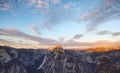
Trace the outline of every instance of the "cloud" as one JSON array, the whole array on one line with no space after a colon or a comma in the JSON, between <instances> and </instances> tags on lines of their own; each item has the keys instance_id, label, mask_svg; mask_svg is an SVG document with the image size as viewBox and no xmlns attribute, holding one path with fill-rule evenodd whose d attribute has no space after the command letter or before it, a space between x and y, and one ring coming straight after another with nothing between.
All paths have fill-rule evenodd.
<instances>
[{"instance_id":1,"label":"cloud","mask_svg":"<svg viewBox=\"0 0 120 73\"><path fill-rule=\"evenodd\" d=\"M61 42L65 41L65 38L64 37L60 37L59 40L59 41L63 41Z\"/></svg>"},{"instance_id":2,"label":"cloud","mask_svg":"<svg viewBox=\"0 0 120 73\"><path fill-rule=\"evenodd\" d=\"M62 38L62 41L53 39L39 37L30 35L23 32L19 30L12 28L8 28L6 29L0 29L0 35L9 37L13 37L11 41L9 41L6 39L4 39L0 38L1 39L3 40L0 40L0 42L5 42L1 44L3 44L3 45L7 43L7 45L17 46L22 47L26 46L27 47L36 47L36 44L38 43L37 47L38 48L40 48L40 46L50 46L58 44L61 44L66 47L78 47L76 46L81 47L85 46L88 47L97 46L106 45L110 45L108 46L113 45L119 45L120 43L119 39L118 42L113 42L101 40L102 41L88 42L80 42L73 40L64 40L64 38ZM26 39L26 42L27 42L31 41L32 44L32 41L37 42L37 43L33 43L32 45L24 43L20 44L22 43L17 43L18 40L19 42L20 38L25 40L21 41L24 42ZM13 42L15 41L16 39L16 42ZM25 46L20 46L23 45Z\"/></svg>"},{"instance_id":3,"label":"cloud","mask_svg":"<svg viewBox=\"0 0 120 73\"><path fill-rule=\"evenodd\" d=\"M69 9L70 7L70 5L66 4L64 4L63 7L65 9Z\"/></svg>"},{"instance_id":4,"label":"cloud","mask_svg":"<svg viewBox=\"0 0 120 73\"><path fill-rule=\"evenodd\" d=\"M9 41L5 41L7 40L0 39L0 45L13 45L13 41L12 43Z\"/></svg>"},{"instance_id":5,"label":"cloud","mask_svg":"<svg viewBox=\"0 0 120 73\"><path fill-rule=\"evenodd\" d=\"M80 34L77 34L72 38L75 39L79 39L84 35Z\"/></svg>"},{"instance_id":6,"label":"cloud","mask_svg":"<svg viewBox=\"0 0 120 73\"><path fill-rule=\"evenodd\" d=\"M49 7L49 4L47 0L30 0L29 4L32 6L35 6L37 8L44 8L42 7L47 8Z\"/></svg>"},{"instance_id":7,"label":"cloud","mask_svg":"<svg viewBox=\"0 0 120 73\"><path fill-rule=\"evenodd\" d=\"M48 14L49 13L49 9L46 9L39 11L43 14Z\"/></svg>"},{"instance_id":8,"label":"cloud","mask_svg":"<svg viewBox=\"0 0 120 73\"><path fill-rule=\"evenodd\" d=\"M84 47L89 47L102 46L115 46L116 44L116 46L120 45L120 41L115 42L111 42L106 40L95 41L91 42L77 42L73 40L69 40L64 43L62 44L66 46L77 47L81 47L86 46Z\"/></svg>"},{"instance_id":9,"label":"cloud","mask_svg":"<svg viewBox=\"0 0 120 73\"><path fill-rule=\"evenodd\" d=\"M9 36L13 36L11 37L15 36L14 37L27 39L38 42L40 45L52 45L58 42L56 40L44 38L30 35L23 32L19 30L12 28L8 28L10 29L0 29L0 35Z\"/></svg>"},{"instance_id":10,"label":"cloud","mask_svg":"<svg viewBox=\"0 0 120 73\"><path fill-rule=\"evenodd\" d=\"M67 46L78 46L79 45L80 47L80 42L77 42L73 40L68 40L63 43L62 44L62 45Z\"/></svg>"},{"instance_id":11,"label":"cloud","mask_svg":"<svg viewBox=\"0 0 120 73\"><path fill-rule=\"evenodd\" d=\"M0 0L0 10L4 10L2 11L8 10L12 7L10 5L6 0Z\"/></svg>"},{"instance_id":12,"label":"cloud","mask_svg":"<svg viewBox=\"0 0 120 73\"><path fill-rule=\"evenodd\" d=\"M92 11L91 10L90 14L82 14L80 17L81 20L86 20L90 19L90 18L95 16L99 13L99 9L96 9Z\"/></svg>"},{"instance_id":13,"label":"cloud","mask_svg":"<svg viewBox=\"0 0 120 73\"><path fill-rule=\"evenodd\" d=\"M66 9L70 9L74 4L71 2L67 2L69 3L63 4L63 8Z\"/></svg>"},{"instance_id":14,"label":"cloud","mask_svg":"<svg viewBox=\"0 0 120 73\"><path fill-rule=\"evenodd\" d=\"M60 23L61 23L66 19L65 16L67 17L65 14L67 13L63 12L64 11L60 8L56 8L58 9L50 9L50 13L49 11L48 17L44 23L42 24L42 28L48 29L49 30L53 30L55 27L56 26Z\"/></svg>"},{"instance_id":15,"label":"cloud","mask_svg":"<svg viewBox=\"0 0 120 73\"><path fill-rule=\"evenodd\" d=\"M99 31L99 32L95 34L100 35L105 35L109 34L113 36L113 37L118 36L120 35L120 32L112 32L108 30L102 30L104 31Z\"/></svg>"},{"instance_id":16,"label":"cloud","mask_svg":"<svg viewBox=\"0 0 120 73\"><path fill-rule=\"evenodd\" d=\"M51 0L52 2L52 3L56 4L60 2L60 0Z\"/></svg>"},{"instance_id":17,"label":"cloud","mask_svg":"<svg viewBox=\"0 0 120 73\"><path fill-rule=\"evenodd\" d=\"M53 3L53 5L49 7L49 13L48 13L46 21L42 24L42 28L49 29L47 30L52 30L58 25L61 23L62 24L65 20L65 23L67 19L67 21L73 19L74 17L73 18L73 13L71 11L67 10L64 9L68 9L74 4L71 2L67 2L66 4L58 4L54 5ZM62 5L63 7L60 6ZM55 1L56 1L57 0L55 0Z\"/></svg>"},{"instance_id":18,"label":"cloud","mask_svg":"<svg viewBox=\"0 0 120 73\"><path fill-rule=\"evenodd\" d=\"M38 35L42 34L41 33L37 27L33 25L31 25L30 28L30 30L34 33Z\"/></svg>"},{"instance_id":19,"label":"cloud","mask_svg":"<svg viewBox=\"0 0 120 73\"><path fill-rule=\"evenodd\" d=\"M67 19L67 21L73 19L73 15L72 17L73 14L69 11L62 8L61 9L61 5L59 4L56 5L49 8L49 13L48 13L46 21L42 24L42 28L49 29L47 30L52 30L58 25L61 23L61 25L64 21L65 23Z\"/></svg>"},{"instance_id":20,"label":"cloud","mask_svg":"<svg viewBox=\"0 0 120 73\"><path fill-rule=\"evenodd\" d=\"M43 22L42 28L44 28L48 30L53 30L56 25L60 23L61 19L60 21L57 17L53 16L50 16L49 19L46 20L44 24Z\"/></svg>"},{"instance_id":21,"label":"cloud","mask_svg":"<svg viewBox=\"0 0 120 73\"><path fill-rule=\"evenodd\" d=\"M120 36L120 32L114 32L113 34L112 32L112 36Z\"/></svg>"},{"instance_id":22,"label":"cloud","mask_svg":"<svg viewBox=\"0 0 120 73\"><path fill-rule=\"evenodd\" d=\"M102 5L98 7L100 8L97 8L92 11L87 13L83 13L80 17L80 20L85 20L89 21L88 25L86 25L86 28L87 32L95 30L98 26L107 21L113 18L119 17L120 15L120 0L105 0L105 4L100 4Z\"/></svg>"},{"instance_id":23,"label":"cloud","mask_svg":"<svg viewBox=\"0 0 120 73\"><path fill-rule=\"evenodd\" d=\"M98 35L102 35L111 34L111 32L107 30L102 30L104 31L100 31L96 34Z\"/></svg>"}]
</instances>

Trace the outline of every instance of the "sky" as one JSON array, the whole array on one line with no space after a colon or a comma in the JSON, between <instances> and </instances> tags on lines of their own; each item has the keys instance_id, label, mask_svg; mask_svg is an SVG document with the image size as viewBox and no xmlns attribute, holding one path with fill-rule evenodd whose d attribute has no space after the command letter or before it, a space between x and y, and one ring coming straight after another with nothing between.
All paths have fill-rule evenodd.
<instances>
[{"instance_id":1,"label":"sky","mask_svg":"<svg viewBox=\"0 0 120 73\"><path fill-rule=\"evenodd\" d=\"M0 0L0 45L10 46L20 48L47 48L47 47L59 44L65 47L66 48L82 48L100 46L109 46L114 45L112 46L120 45L120 0Z\"/></svg>"}]
</instances>

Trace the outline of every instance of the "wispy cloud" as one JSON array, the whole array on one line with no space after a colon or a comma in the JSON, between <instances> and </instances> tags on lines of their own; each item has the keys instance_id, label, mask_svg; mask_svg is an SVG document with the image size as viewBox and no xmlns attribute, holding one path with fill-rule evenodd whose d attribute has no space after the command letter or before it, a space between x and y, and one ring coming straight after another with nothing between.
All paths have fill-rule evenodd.
<instances>
[{"instance_id":1,"label":"wispy cloud","mask_svg":"<svg viewBox=\"0 0 120 73\"><path fill-rule=\"evenodd\" d=\"M42 24L42 28L48 29L49 30L53 30L55 27L56 26L60 23L61 23L67 18L64 18L66 13L64 12L63 11L61 8L56 8L58 9L51 9L48 15L48 17L44 23Z\"/></svg>"},{"instance_id":2,"label":"wispy cloud","mask_svg":"<svg viewBox=\"0 0 120 73\"><path fill-rule=\"evenodd\" d=\"M42 34L41 33L37 27L33 25L31 25L30 28L30 30L34 33L38 35Z\"/></svg>"},{"instance_id":3,"label":"wispy cloud","mask_svg":"<svg viewBox=\"0 0 120 73\"><path fill-rule=\"evenodd\" d=\"M13 42L8 41L1 39L0 40L0 45L13 45Z\"/></svg>"},{"instance_id":4,"label":"wispy cloud","mask_svg":"<svg viewBox=\"0 0 120 73\"><path fill-rule=\"evenodd\" d=\"M56 4L60 2L60 0L51 0L52 2L52 3Z\"/></svg>"},{"instance_id":5,"label":"wispy cloud","mask_svg":"<svg viewBox=\"0 0 120 73\"><path fill-rule=\"evenodd\" d=\"M70 12L66 10L63 9L65 8L61 8L58 4L57 6L53 7L50 8L49 11L46 21L42 24L42 28L44 28L49 30L53 30L57 25L61 24L67 20L68 21L69 20L73 19L72 16L73 14ZM70 19L70 18L71 18L71 19Z\"/></svg>"},{"instance_id":6,"label":"wispy cloud","mask_svg":"<svg viewBox=\"0 0 120 73\"><path fill-rule=\"evenodd\" d=\"M70 9L74 4L71 2L67 2L69 3L63 4L63 8L66 9Z\"/></svg>"},{"instance_id":7,"label":"wispy cloud","mask_svg":"<svg viewBox=\"0 0 120 73\"><path fill-rule=\"evenodd\" d=\"M100 31L95 34L100 35L105 35L109 34L113 36L113 37L118 36L120 35L120 32L112 32L108 30L102 30L104 31Z\"/></svg>"},{"instance_id":8,"label":"wispy cloud","mask_svg":"<svg viewBox=\"0 0 120 73\"><path fill-rule=\"evenodd\" d=\"M22 39L26 39L26 43L27 41L31 41L32 44L32 41L37 42L37 43L33 43L32 45L24 43L19 43L11 41L7 41L4 39L0 38L0 42L2 42L0 44L4 44L3 45L7 43L7 45L17 46L21 47L19 46L23 47L26 46L27 47L37 47L33 45L36 45L38 43L37 48L39 47L40 49L40 46L49 46L59 44L61 44L66 47L78 47L76 46L81 47L85 46L88 47L96 46L107 45L119 45L120 44L119 40L118 42L113 42L101 40L101 41L86 42L80 42L73 40L64 40L64 38L62 38L62 41L53 39L44 38L30 35L23 32L19 30L13 28L10 28L6 29L0 29L0 35L9 37L13 37L14 38L13 40L19 41L17 40L16 39L17 39L24 38ZM79 35L75 38L79 38L81 36ZM15 37L17 38L15 39L14 36ZM21 46L22 45L23 45L25 46ZM24 42L23 40L22 42Z\"/></svg>"},{"instance_id":9,"label":"wispy cloud","mask_svg":"<svg viewBox=\"0 0 120 73\"><path fill-rule=\"evenodd\" d=\"M0 0L0 10L4 10L2 11L6 10L9 10L11 7L9 3L5 0Z\"/></svg>"},{"instance_id":10,"label":"wispy cloud","mask_svg":"<svg viewBox=\"0 0 120 73\"><path fill-rule=\"evenodd\" d=\"M104 40L97 41L89 42L78 42L73 40L69 40L65 42L61 45L73 47L79 47L77 48L82 47L89 47L102 46L111 46L120 45L120 41L114 42L112 42Z\"/></svg>"},{"instance_id":11,"label":"wispy cloud","mask_svg":"<svg viewBox=\"0 0 120 73\"><path fill-rule=\"evenodd\" d=\"M49 9L46 9L39 11L43 14L48 14L49 13Z\"/></svg>"},{"instance_id":12,"label":"wispy cloud","mask_svg":"<svg viewBox=\"0 0 120 73\"><path fill-rule=\"evenodd\" d=\"M71 39L80 39L83 35L84 34L77 34Z\"/></svg>"},{"instance_id":13,"label":"wispy cloud","mask_svg":"<svg viewBox=\"0 0 120 73\"><path fill-rule=\"evenodd\" d=\"M48 29L49 30L53 30L55 26L59 24L61 20L58 19L58 17L54 16L54 13L53 16L51 14L50 17L45 21L46 22L42 24L42 28Z\"/></svg>"},{"instance_id":14,"label":"wispy cloud","mask_svg":"<svg viewBox=\"0 0 120 73\"><path fill-rule=\"evenodd\" d=\"M113 31L112 36L120 36L120 32L114 32Z\"/></svg>"},{"instance_id":15,"label":"wispy cloud","mask_svg":"<svg viewBox=\"0 0 120 73\"><path fill-rule=\"evenodd\" d=\"M39 37L33 36L25 33L19 30L12 28L8 28L10 29L0 29L0 35L11 36L19 37L20 38L29 39L37 42L41 45L51 45L57 43L57 41L52 39L50 39Z\"/></svg>"},{"instance_id":16,"label":"wispy cloud","mask_svg":"<svg viewBox=\"0 0 120 73\"><path fill-rule=\"evenodd\" d=\"M37 8L42 8L43 7L48 8L49 6L49 4L47 0L30 0L30 3L28 3L32 6L35 6Z\"/></svg>"},{"instance_id":17,"label":"wispy cloud","mask_svg":"<svg viewBox=\"0 0 120 73\"><path fill-rule=\"evenodd\" d=\"M68 4L64 4L63 7L65 9L69 9L70 7L70 5Z\"/></svg>"},{"instance_id":18,"label":"wispy cloud","mask_svg":"<svg viewBox=\"0 0 120 73\"><path fill-rule=\"evenodd\" d=\"M111 34L111 32L107 30L102 30L104 31L100 31L96 34L98 35L102 35Z\"/></svg>"},{"instance_id":19,"label":"wispy cloud","mask_svg":"<svg viewBox=\"0 0 120 73\"><path fill-rule=\"evenodd\" d=\"M120 16L120 0L105 0L105 3L101 5L103 6L99 6L101 7L95 9L92 11L88 13L83 13L80 18L82 20L87 20L91 22L86 26L86 30L89 31L95 30L98 26L107 21L113 18L118 17Z\"/></svg>"},{"instance_id":20,"label":"wispy cloud","mask_svg":"<svg viewBox=\"0 0 120 73\"><path fill-rule=\"evenodd\" d=\"M95 16L99 13L99 9L96 9L87 14L86 12L86 14L82 14L80 17L81 20L87 20Z\"/></svg>"}]
</instances>

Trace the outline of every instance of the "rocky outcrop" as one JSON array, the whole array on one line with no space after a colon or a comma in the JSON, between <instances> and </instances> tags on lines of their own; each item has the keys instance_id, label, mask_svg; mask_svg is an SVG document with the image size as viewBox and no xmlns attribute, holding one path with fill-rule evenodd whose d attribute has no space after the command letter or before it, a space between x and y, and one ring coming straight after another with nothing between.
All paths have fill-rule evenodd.
<instances>
[{"instance_id":1,"label":"rocky outcrop","mask_svg":"<svg viewBox=\"0 0 120 73\"><path fill-rule=\"evenodd\" d=\"M5 49L0 49L0 66L5 66L5 64L11 60L11 56L9 55Z\"/></svg>"},{"instance_id":2,"label":"rocky outcrop","mask_svg":"<svg viewBox=\"0 0 120 73\"><path fill-rule=\"evenodd\" d=\"M38 70L38 73L41 73L39 71L43 71L45 73L92 73L90 68L89 64L85 63L80 59L69 54L64 51L62 47L58 45L59 46L52 47L52 51L46 55L42 63L38 68L37 70Z\"/></svg>"},{"instance_id":3,"label":"rocky outcrop","mask_svg":"<svg viewBox=\"0 0 120 73\"><path fill-rule=\"evenodd\" d=\"M119 73L120 71L120 50L116 51L104 52L89 52L78 50L65 50L59 45L48 48L47 50L43 49L16 49L11 47L5 46L0 46L0 73L96 73L101 72L101 71L106 73L107 69L109 71L107 72ZM108 62L107 62L104 64L100 64L99 59L99 58L101 55L105 55L109 57L109 60L111 60L111 64L109 63L110 66L108 66ZM112 67L112 71L111 69Z\"/></svg>"},{"instance_id":4,"label":"rocky outcrop","mask_svg":"<svg viewBox=\"0 0 120 73\"><path fill-rule=\"evenodd\" d=\"M27 73L26 69L21 61L20 61L16 59L12 60L6 64L6 71L5 69L6 73Z\"/></svg>"},{"instance_id":5,"label":"rocky outcrop","mask_svg":"<svg viewBox=\"0 0 120 73\"><path fill-rule=\"evenodd\" d=\"M19 61L17 57L18 57L18 55L17 51L8 47L2 48L0 46L0 73L27 73L27 72L22 62Z\"/></svg>"}]
</instances>

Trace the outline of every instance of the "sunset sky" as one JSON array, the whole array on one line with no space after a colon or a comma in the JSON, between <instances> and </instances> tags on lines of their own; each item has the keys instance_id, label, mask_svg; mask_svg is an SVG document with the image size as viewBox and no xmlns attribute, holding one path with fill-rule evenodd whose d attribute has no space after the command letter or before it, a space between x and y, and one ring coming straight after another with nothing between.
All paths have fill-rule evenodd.
<instances>
[{"instance_id":1,"label":"sunset sky","mask_svg":"<svg viewBox=\"0 0 120 73\"><path fill-rule=\"evenodd\" d=\"M4 45L9 46L20 48L46 48L53 45L60 44L66 48L78 48L99 46L110 45L108 46L115 45L120 45L120 0L0 0L0 45Z\"/></svg>"}]
</instances>

